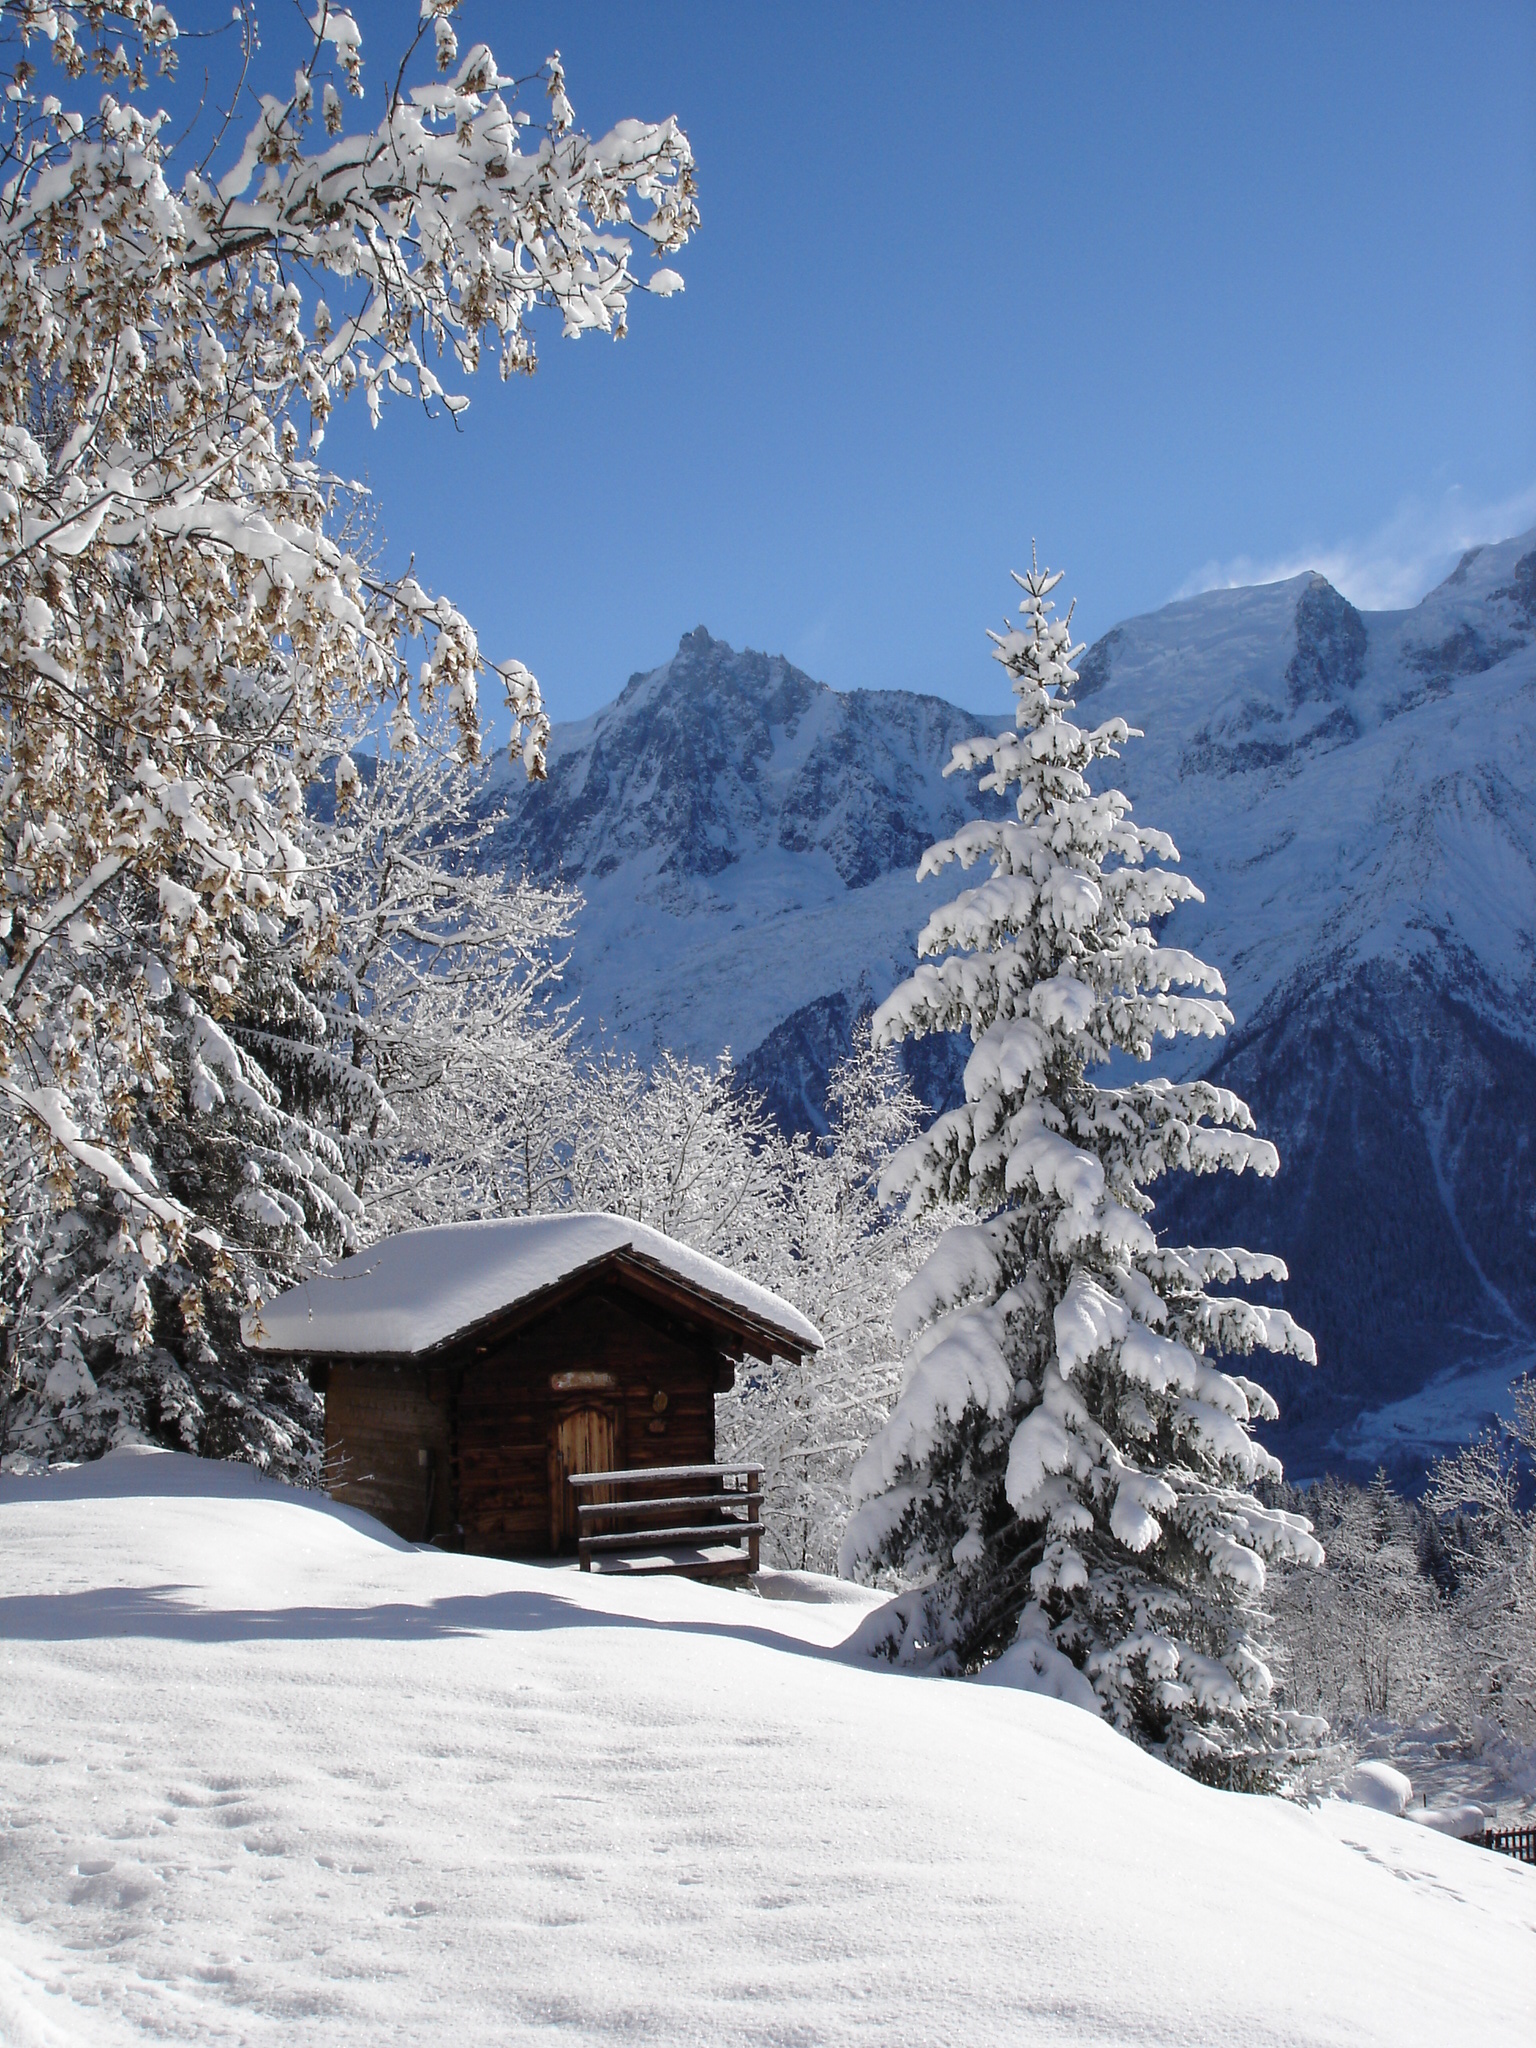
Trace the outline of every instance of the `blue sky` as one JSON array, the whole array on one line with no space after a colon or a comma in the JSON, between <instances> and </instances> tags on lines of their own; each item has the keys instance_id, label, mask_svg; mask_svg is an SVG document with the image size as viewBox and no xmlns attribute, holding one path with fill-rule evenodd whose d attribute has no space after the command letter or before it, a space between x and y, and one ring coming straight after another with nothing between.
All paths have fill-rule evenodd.
<instances>
[{"instance_id":1,"label":"blue sky","mask_svg":"<svg viewBox=\"0 0 1536 2048\"><path fill-rule=\"evenodd\" d=\"M679 260L685 295L633 303L630 338L564 343L550 326L536 379L472 384L462 432L398 404L375 435L360 412L333 425L327 456L369 474L392 550L470 611L489 654L526 660L556 717L583 716L700 622L731 642L784 653L833 685L926 688L985 709L1007 698L985 645L1031 543L1066 570L1088 636L1188 589L1321 567L1362 605L1413 601L1466 545L1536 524L1536 5L1464 0L1453 6L1055 6L478 4L467 0L458 27L520 73L560 46L581 126L678 113L697 156L703 229ZM358 4L375 91L415 5ZM267 7L268 53L280 78L287 17Z\"/></svg>"}]
</instances>

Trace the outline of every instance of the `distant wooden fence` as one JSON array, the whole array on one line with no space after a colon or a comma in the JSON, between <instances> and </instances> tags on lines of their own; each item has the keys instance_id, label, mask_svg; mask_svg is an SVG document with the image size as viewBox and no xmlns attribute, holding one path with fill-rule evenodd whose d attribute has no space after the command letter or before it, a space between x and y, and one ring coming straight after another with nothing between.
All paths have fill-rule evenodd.
<instances>
[{"instance_id":1,"label":"distant wooden fence","mask_svg":"<svg viewBox=\"0 0 1536 2048\"><path fill-rule=\"evenodd\" d=\"M675 1466L569 1475L569 1482L577 1497L579 1567L585 1572L611 1558L611 1568L668 1572L699 1579L742 1577L757 1571L762 1533L762 1467L756 1464Z\"/></svg>"},{"instance_id":2,"label":"distant wooden fence","mask_svg":"<svg viewBox=\"0 0 1536 2048\"><path fill-rule=\"evenodd\" d=\"M1501 1830L1487 1829L1482 1838L1485 1847L1510 1856L1524 1863L1536 1864L1536 1825Z\"/></svg>"}]
</instances>

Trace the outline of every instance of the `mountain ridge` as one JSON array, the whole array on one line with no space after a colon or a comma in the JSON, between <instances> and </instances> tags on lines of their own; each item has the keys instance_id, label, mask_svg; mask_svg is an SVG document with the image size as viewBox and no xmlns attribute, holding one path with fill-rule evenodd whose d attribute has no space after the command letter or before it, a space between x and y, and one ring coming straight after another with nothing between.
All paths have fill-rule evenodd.
<instances>
[{"instance_id":1,"label":"mountain ridge","mask_svg":"<svg viewBox=\"0 0 1536 2048\"><path fill-rule=\"evenodd\" d=\"M1189 598L1114 626L1081 658L1078 700L1089 718L1121 715L1142 731L1114 767L1142 822L1170 830L1206 900L1180 908L1168 932L1225 974L1238 1024L1223 1044L1180 1049L1163 1070L1216 1072L1246 1093L1287 1164L1277 1182L1170 1189L1157 1218L1169 1231L1273 1246L1294 1268L1285 1303L1318 1332L1325 1369L1286 1386L1281 1448L1308 1467L1423 1461L1412 1402L1448 1371L1488 1376L1489 1360L1536 1355L1536 533L1468 553L1416 607L1363 613L1313 571L1276 584ZM972 779L941 773L954 742L1008 723L910 692L832 691L780 657L736 652L698 628L594 717L554 729L548 788L524 791L502 773L486 799L505 803L504 856L576 881L588 897L572 967L588 1021L647 1058L665 1045L710 1059L725 1045L787 1126L815 1129L827 1069L847 1046L854 1019L911 969L918 929L949 888L912 879L921 850L985 806ZM909 1050L914 1078L931 1103L953 1098L968 1047L932 1040Z\"/></svg>"}]
</instances>

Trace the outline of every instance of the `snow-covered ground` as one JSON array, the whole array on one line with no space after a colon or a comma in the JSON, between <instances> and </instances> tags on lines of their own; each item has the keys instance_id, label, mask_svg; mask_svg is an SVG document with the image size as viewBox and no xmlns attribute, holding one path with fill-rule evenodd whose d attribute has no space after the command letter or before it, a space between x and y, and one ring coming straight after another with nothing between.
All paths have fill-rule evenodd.
<instances>
[{"instance_id":1,"label":"snow-covered ground","mask_svg":"<svg viewBox=\"0 0 1536 2048\"><path fill-rule=\"evenodd\" d=\"M1428 1817L1432 1825L1478 1809L1486 1823L1500 1829L1529 1827L1536 1823L1536 1749L1513 1740L1492 1720L1478 1719L1467 1727L1426 1717L1409 1724L1375 1717L1356 1724L1350 1731L1352 1744L1364 1760L1381 1759L1408 1779L1414 1803L1409 1810L1414 1817Z\"/></svg>"},{"instance_id":2,"label":"snow-covered ground","mask_svg":"<svg viewBox=\"0 0 1536 2048\"><path fill-rule=\"evenodd\" d=\"M1536 2000L1536 1872L1393 1817L1338 1803L1314 1811L1207 1790L1172 1774L1077 1709L1004 1689L913 1679L853 1665L838 1654L865 1603L782 1575L767 1598L676 1582L635 1584L418 1549L317 1496L166 1453L121 1452L90 1468L0 1482L0 2039L5 2042L502 2043L552 2035L579 2042L1529 2043Z\"/></svg>"},{"instance_id":3,"label":"snow-covered ground","mask_svg":"<svg viewBox=\"0 0 1536 2048\"><path fill-rule=\"evenodd\" d=\"M1522 1346L1477 1369L1451 1368L1435 1376L1416 1395L1363 1412L1343 1437L1342 1448L1357 1465L1386 1462L1405 1447L1434 1455L1450 1452L1501 1417L1512 1417L1514 1385L1525 1375L1536 1374L1536 1352Z\"/></svg>"}]
</instances>

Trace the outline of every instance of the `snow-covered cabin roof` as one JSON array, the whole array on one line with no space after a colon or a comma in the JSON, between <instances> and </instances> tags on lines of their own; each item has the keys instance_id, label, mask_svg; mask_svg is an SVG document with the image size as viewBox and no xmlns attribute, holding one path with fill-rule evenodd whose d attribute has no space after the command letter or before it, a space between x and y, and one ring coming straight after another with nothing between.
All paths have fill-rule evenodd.
<instances>
[{"instance_id":1,"label":"snow-covered cabin roof","mask_svg":"<svg viewBox=\"0 0 1536 2048\"><path fill-rule=\"evenodd\" d=\"M798 1352L822 1346L815 1326L784 1300L714 1260L645 1225L598 1211L407 1230L336 1263L322 1276L296 1286L242 1320L243 1340L255 1349L288 1353L409 1357L427 1352L516 1306L527 1304L588 1268L610 1261L628 1262L662 1274L684 1292Z\"/></svg>"}]
</instances>

